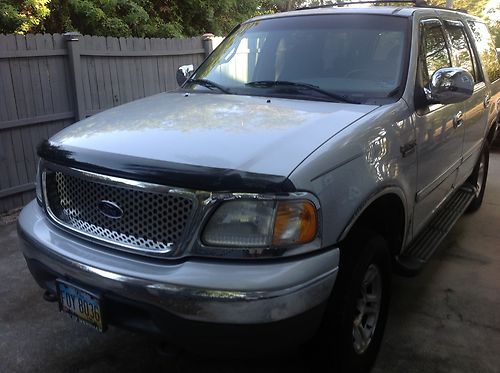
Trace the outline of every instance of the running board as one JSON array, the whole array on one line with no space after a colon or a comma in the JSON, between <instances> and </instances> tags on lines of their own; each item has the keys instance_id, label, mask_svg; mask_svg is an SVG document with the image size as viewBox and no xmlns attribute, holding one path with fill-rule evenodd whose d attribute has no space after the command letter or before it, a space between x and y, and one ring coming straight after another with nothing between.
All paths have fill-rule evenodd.
<instances>
[{"instance_id":1,"label":"running board","mask_svg":"<svg viewBox=\"0 0 500 373\"><path fill-rule=\"evenodd\" d=\"M437 249L442 241L452 228L455 223L463 214L475 196L476 192L475 188L470 185L466 184L456 191L446 203L441 207L437 213L419 235L415 238L407 249L396 259L400 267L400 272L405 275L416 275L430 259Z\"/></svg>"}]
</instances>

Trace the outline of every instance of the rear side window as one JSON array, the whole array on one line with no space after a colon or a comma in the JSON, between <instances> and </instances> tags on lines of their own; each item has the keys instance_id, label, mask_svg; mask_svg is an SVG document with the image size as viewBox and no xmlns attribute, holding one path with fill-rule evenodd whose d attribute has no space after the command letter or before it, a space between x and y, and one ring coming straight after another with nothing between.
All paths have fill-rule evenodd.
<instances>
[{"instance_id":1,"label":"rear side window","mask_svg":"<svg viewBox=\"0 0 500 373\"><path fill-rule=\"evenodd\" d=\"M473 62L474 60L472 56L471 50L463 26L459 23L455 24L447 23L446 25L446 29L450 37L452 47L454 56L456 60L456 65L468 71L474 78L476 83L480 81L480 80Z\"/></svg>"},{"instance_id":2,"label":"rear side window","mask_svg":"<svg viewBox=\"0 0 500 373\"><path fill-rule=\"evenodd\" d=\"M469 25L473 33L476 43L477 49L482 61L483 69L488 76L490 81L492 82L500 79L500 65L498 61L495 46L486 25L480 22L469 21Z\"/></svg>"},{"instance_id":3,"label":"rear side window","mask_svg":"<svg viewBox=\"0 0 500 373\"><path fill-rule=\"evenodd\" d=\"M441 68L448 67L452 67L451 63L450 56L445 39L441 25L435 22L431 22L427 23L423 23L421 29L421 48L419 61L420 65L421 81L422 87L427 86L434 72Z\"/></svg>"}]
</instances>

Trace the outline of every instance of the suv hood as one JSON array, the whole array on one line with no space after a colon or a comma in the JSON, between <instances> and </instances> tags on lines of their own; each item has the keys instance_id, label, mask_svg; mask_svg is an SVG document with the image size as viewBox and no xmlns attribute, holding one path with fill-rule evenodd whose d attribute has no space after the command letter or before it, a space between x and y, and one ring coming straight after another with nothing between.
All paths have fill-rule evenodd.
<instances>
[{"instance_id":1,"label":"suv hood","mask_svg":"<svg viewBox=\"0 0 500 373\"><path fill-rule=\"evenodd\" d=\"M63 130L50 139L49 147L65 152L75 159L80 153L100 155L92 158L93 164L109 156L115 160L131 158L136 163L149 160L178 164L228 170L236 170L248 173L287 176L310 154L336 133L373 110L376 106L257 97L202 93L192 94L175 92L160 94L123 105L90 117Z\"/></svg>"}]
</instances>

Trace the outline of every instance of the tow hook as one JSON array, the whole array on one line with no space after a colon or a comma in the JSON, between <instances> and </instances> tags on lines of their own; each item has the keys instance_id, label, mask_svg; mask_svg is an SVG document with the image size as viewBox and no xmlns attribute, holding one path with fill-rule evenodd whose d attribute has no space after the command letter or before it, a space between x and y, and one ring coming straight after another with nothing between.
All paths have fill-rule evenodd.
<instances>
[{"instance_id":1,"label":"tow hook","mask_svg":"<svg viewBox=\"0 0 500 373\"><path fill-rule=\"evenodd\" d=\"M43 295L43 299L48 302L57 302L58 300L58 299L57 295L52 293L47 290L46 290Z\"/></svg>"},{"instance_id":2,"label":"tow hook","mask_svg":"<svg viewBox=\"0 0 500 373\"><path fill-rule=\"evenodd\" d=\"M157 353L162 356L167 358L174 359L178 358L180 357L182 353L182 349L178 348L178 347L162 341L157 343L156 348Z\"/></svg>"}]
</instances>

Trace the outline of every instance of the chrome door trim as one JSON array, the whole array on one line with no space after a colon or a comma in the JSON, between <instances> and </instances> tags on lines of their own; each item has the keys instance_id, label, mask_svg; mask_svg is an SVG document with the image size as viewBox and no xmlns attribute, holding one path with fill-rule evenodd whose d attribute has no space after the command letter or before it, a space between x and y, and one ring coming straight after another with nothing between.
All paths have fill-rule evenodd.
<instances>
[{"instance_id":1,"label":"chrome door trim","mask_svg":"<svg viewBox=\"0 0 500 373\"><path fill-rule=\"evenodd\" d=\"M441 183L445 181L447 177L451 175L459 167L462 162L462 159L458 159L447 169L440 175L429 184L416 193L416 202L420 202L437 188Z\"/></svg>"}]
</instances>

